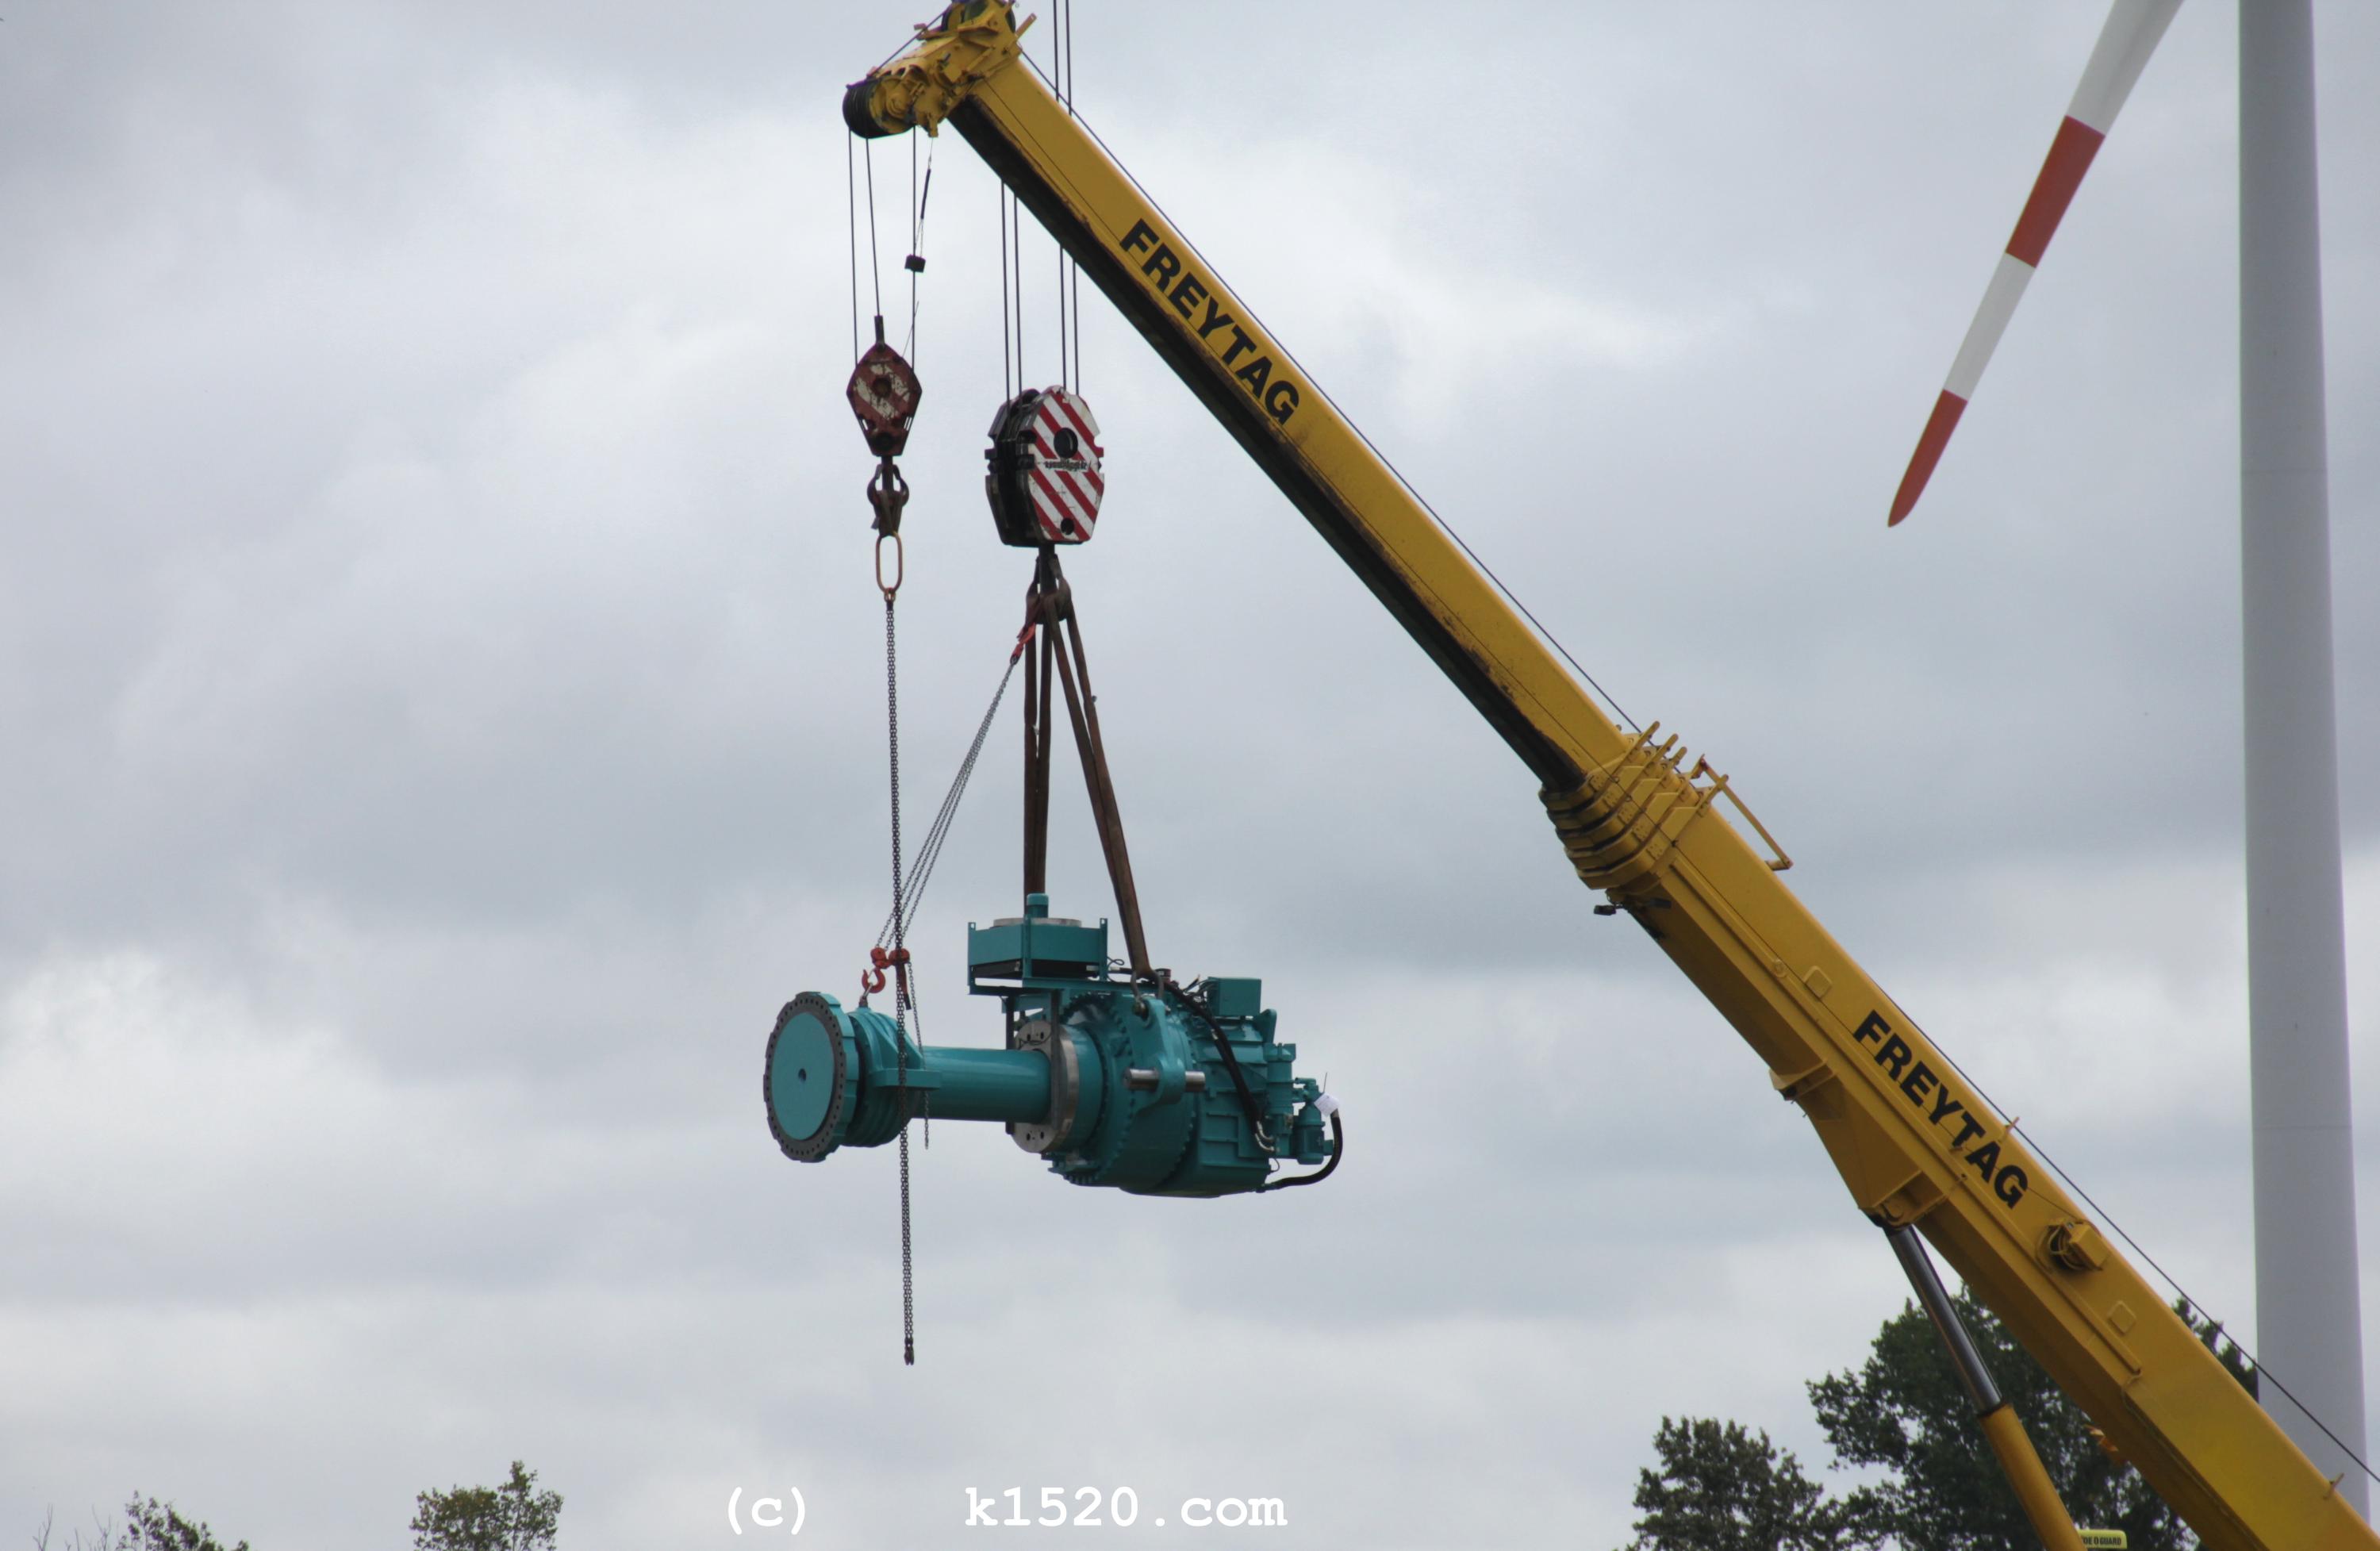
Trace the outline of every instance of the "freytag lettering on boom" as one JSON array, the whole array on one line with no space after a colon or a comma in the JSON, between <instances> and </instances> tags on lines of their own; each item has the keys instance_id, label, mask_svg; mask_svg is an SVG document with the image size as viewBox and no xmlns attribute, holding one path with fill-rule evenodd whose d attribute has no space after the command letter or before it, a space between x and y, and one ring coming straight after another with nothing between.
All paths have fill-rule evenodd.
<instances>
[{"instance_id":1,"label":"freytag lettering on boom","mask_svg":"<svg viewBox=\"0 0 2380 1551\"><path fill-rule=\"evenodd\" d=\"M1284 372L1276 377L1273 359L1215 298L1210 284L1189 266L1145 221L1136 220L1119 244L1128 261L1135 261L1158 295L1184 320L1271 419L1286 427L1300 404L1300 391Z\"/></svg>"},{"instance_id":2,"label":"freytag lettering on boom","mask_svg":"<svg viewBox=\"0 0 2380 1551\"><path fill-rule=\"evenodd\" d=\"M2001 1145L1997 1138L1969 1148L1969 1144L1985 1135L1986 1127L1963 1100L1953 1097L1949 1086L1877 1012L1870 1012L1854 1032L1855 1044L1875 1043L1871 1059L1896 1085L1908 1103L1936 1127L1948 1131L1955 1123L1950 1151L1971 1169L2004 1205L2012 1208L2022 1199L2030 1183L2021 1165L2001 1162Z\"/></svg>"}]
</instances>

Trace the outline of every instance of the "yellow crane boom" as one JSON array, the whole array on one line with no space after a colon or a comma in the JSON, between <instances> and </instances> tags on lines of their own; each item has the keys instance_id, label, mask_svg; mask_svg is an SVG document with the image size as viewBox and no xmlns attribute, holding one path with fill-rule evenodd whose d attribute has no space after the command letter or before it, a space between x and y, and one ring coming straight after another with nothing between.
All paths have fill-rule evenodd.
<instances>
[{"instance_id":1,"label":"yellow crane boom","mask_svg":"<svg viewBox=\"0 0 2380 1551\"><path fill-rule=\"evenodd\" d=\"M954 127L1406 629L1526 765L1579 877L1641 924L1767 1066L1772 1085L1808 1117L1859 1208L1882 1228L1916 1228L2211 1548L2277 1551L2380 1547L2371 1530L2067 1195L2027 1146L1785 886L1783 856L1767 857L1718 807L1724 795L1764 843L1767 838L1721 777L1653 727L1636 733L1613 722L1208 263L1024 61L1013 9L1000 0L965 0L919 30L915 46L850 88L844 113L862 136Z\"/></svg>"}]
</instances>

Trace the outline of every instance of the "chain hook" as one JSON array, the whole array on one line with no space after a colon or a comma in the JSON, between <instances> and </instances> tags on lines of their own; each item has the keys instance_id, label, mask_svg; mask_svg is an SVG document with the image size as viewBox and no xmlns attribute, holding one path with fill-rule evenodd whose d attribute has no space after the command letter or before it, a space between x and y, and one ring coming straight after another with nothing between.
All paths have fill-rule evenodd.
<instances>
[{"instance_id":1,"label":"chain hook","mask_svg":"<svg viewBox=\"0 0 2380 1551\"><path fill-rule=\"evenodd\" d=\"M900 536L901 518L910 491L892 455L883 455L867 488L867 496L875 515L872 526L878 536L875 562L876 582L889 604L894 598L905 575L905 557ZM887 541L891 543L893 564L892 577L887 581L885 553Z\"/></svg>"},{"instance_id":2,"label":"chain hook","mask_svg":"<svg viewBox=\"0 0 2380 1551\"><path fill-rule=\"evenodd\" d=\"M899 530L902 515L909 496L909 490L893 459L889 455L881 458L867 487L868 500L875 516L871 526L880 534L896 534Z\"/></svg>"},{"instance_id":3,"label":"chain hook","mask_svg":"<svg viewBox=\"0 0 2380 1551\"><path fill-rule=\"evenodd\" d=\"M902 984L902 994L905 1000L910 954L905 947L888 949L880 945L871 949L869 966L862 971L861 980L865 993L880 993L886 987L888 971L898 976Z\"/></svg>"}]
</instances>

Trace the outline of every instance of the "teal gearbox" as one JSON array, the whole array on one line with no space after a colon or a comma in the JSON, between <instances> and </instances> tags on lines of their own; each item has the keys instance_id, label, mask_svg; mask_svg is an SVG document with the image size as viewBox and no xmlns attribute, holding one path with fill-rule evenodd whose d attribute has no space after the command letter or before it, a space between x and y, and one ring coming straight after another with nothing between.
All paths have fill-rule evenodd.
<instances>
[{"instance_id":1,"label":"teal gearbox","mask_svg":"<svg viewBox=\"0 0 2380 1551\"><path fill-rule=\"evenodd\" d=\"M1110 977L1106 927L1049 916L1045 895L1030 895L1023 916L969 928L969 990L1002 1000L1006 1041L1000 1050L920 1045L892 1019L866 1005L847 1009L825 993L805 992L785 1005L771 1033L763 1071L769 1128L788 1157L819 1162L842 1145L876 1146L894 1139L909 1117L997 1122L1065 1180L1146 1194L1210 1197L1314 1181L1334 1169L1344 1138L1336 1105L1313 1079L1293 1075L1294 1047L1275 1039L1275 1013L1262 1008L1258 980L1212 977L1184 988L1167 978L1138 985ZM1275 1176L1288 1163L1321 1167L1313 1173Z\"/></svg>"}]
</instances>

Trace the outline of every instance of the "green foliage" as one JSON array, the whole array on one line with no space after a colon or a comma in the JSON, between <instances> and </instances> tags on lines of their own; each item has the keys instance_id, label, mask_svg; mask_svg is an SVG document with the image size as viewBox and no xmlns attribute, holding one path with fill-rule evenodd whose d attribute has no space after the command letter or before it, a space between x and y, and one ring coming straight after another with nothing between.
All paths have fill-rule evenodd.
<instances>
[{"instance_id":1,"label":"green foliage","mask_svg":"<svg viewBox=\"0 0 2380 1551\"><path fill-rule=\"evenodd\" d=\"M1940 1339L1925 1315L1912 1304L1883 1326L1863 1367L1821 1378L1808 1387L1818 1420L1840 1464L1882 1466L1889 1479L1857 1493L1863 1523L1910 1551L2031 1551L2040 1544L1986 1441ZM2192 1543L2184 1526L2130 1467L2118 1464L2096 1445L2085 1417L1983 1306L1961 1291L1958 1310L2006 1399L2014 1408L2077 1524L2124 1530L2134 1551L2180 1551Z\"/></svg>"},{"instance_id":2,"label":"green foliage","mask_svg":"<svg viewBox=\"0 0 2380 1551\"><path fill-rule=\"evenodd\" d=\"M126 1506L127 1527L117 1532L94 1509L92 1535L73 1532L59 1551L249 1551L245 1540L227 1549L204 1523L185 1520L172 1505L135 1494ZM52 1516L33 1536L34 1551L51 1551Z\"/></svg>"},{"instance_id":3,"label":"green foliage","mask_svg":"<svg viewBox=\"0 0 2380 1551\"><path fill-rule=\"evenodd\" d=\"M126 1506L127 1526L119 1545L120 1551L249 1551L245 1540L228 1548L216 1539L207 1525L184 1519L170 1504L161 1504L154 1496L144 1499L136 1495Z\"/></svg>"},{"instance_id":4,"label":"green foliage","mask_svg":"<svg viewBox=\"0 0 2380 1551\"><path fill-rule=\"evenodd\" d=\"M1664 1418L1654 1439L1661 1468L1642 1470L1633 1502L1642 1512L1628 1551L1834 1551L1855 1544L1840 1505L1825 1500L1821 1487L1806 1476L1794 1454L1776 1448L1765 1432L1754 1433L1735 1423L1698 1418Z\"/></svg>"},{"instance_id":5,"label":"green foliage","mask_svg":"<svg viewBox=\"0 0 2380 1551\"><path fill-rule=\"evenodd\" d=\"M2177 1298L2170 1307L2198 1336L2200 1339L2253 1398L2260 1394L2255 1369L2244 1351L2229 1339L2220 1324L2195 1312L2186 1300Z\"/></svg>"},{"instance_id":6,"label":"green foliage","mask_svg":"<svg viewBox=\"0 0 2380 1551\"><path fill-rule=\"evenodd\" d=\"M1839 1465L1881 1466L1889 1479L1854 1494L1854 1509L1866 1532L1891 1539L1906 1551L2034 1551L2040 1544L1983 1436L1940 1339L1921 1310L1910 1305L1880 1329L1866 1363L1857 1371L1829 1375L1808 1386L1814 1406ZM2100 1447L2086 1416L1986 1309L1963 1291L1956 1299L1960 1314L2003 1395L2016 1410L2058 1494L2077 1525L2122 1530L2133 1551L2182 1551L2197 1544L2186 1526L2129 1464L2119 1463ZM2253 1375L2243 1355L2210 1323L2179 1303L2175 1309L2252 1395Z\"/></svg>"},{"instance_id":7,"label":"green foliage","mask_svg":"<svg viewBox=\"0 0 2380 1551\"><path fill-rule=\"evenodd\" d=\"M536 1474L516 1460L503 1487L455 1487L444 1492L420 1492L417 1511L410 1524L416 1551L552 1551L563 1499L558 1491L535 1491Z\"/></svg>"},{"instance_id":8,"label":"green foliage","mask_svg":"<svg viewBox=\"0 0 2380 1551\"><path fill-rule=\"evenodd\" d=\"M1862 1367L1813 1381L1807 1388L1839 1468L1869 1466L1884 1478L1828 1501L1793 1457L1737 1424L1701 1419L1663 1420L1654 1440L1661 1469L1640 1472L1633 1551L1840 1551L1886 1544L1905 1551L2038 1551L2039 1544L1983 1435L1941 1339L1913 1304L1882 1326ZM1962 1291L1957 1307L2003 1395L2015 1409L2061 1498L2079 1526L2123 1530L2132 1551L2192 1551L2196 1539L2131 1466L2117 1463L2099 1446L2087 1419L1988 1311ZM2178 1301L2175 1309L2252 1396L2257 1387L2252 1365L2216 1324Z\"/></svg>"}]
</instances>

